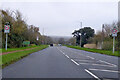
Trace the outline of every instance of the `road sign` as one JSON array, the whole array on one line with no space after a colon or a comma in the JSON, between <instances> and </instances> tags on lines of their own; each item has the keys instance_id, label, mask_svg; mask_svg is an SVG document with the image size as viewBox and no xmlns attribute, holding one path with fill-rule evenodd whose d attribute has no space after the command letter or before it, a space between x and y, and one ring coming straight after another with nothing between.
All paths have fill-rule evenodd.
<instances>
[{"instance_id":1,"label":"road sign","mask_svg":"<svg viewBox=\"0 0 120 80\"><path fill-rule=\"evenodd\" d=\"M115 38L117 35L118 30L117 26L114 26L112 30L113 42L113 54L115 50Z\"/></svg>"},{"instance_id":2,"label":"road sign","mask_svg":"<svg viewBox=\"0 0 120 80\"><path fill-rule=\"evenodd\" d=\"M10 31L10 25L7 23L9 22L7 22L4 27L4 33L9 33Z\"/></svg>"},{"instance_id":3,"label":"road sign","mask_svg":"<svg viewBox=\"0 0 120 80\"><path fill-rule=\"evenodd\" d=\"M24 45L29 46L30 45L30 41L23 41L23 46L26 46Z\"/></svg>"},{"instance_id":4,"label":"road sign","mask_svg":"<svg viewBox=\"0 0 120 80\"><path fill-rule=\"evenodd\" d=\"M114 36L117 37L117 33L111 35L114 37Z\"/></svg>"},{"instance_id":5,"label":"road sign","mask_svg":"<svg viewBox=\"0 0 120 80\"><path fill-rule=\"evenodd\" d=\"M7 50L7 42L8 34L10 31L10 26L9 22L6 22L4 26L4 33L6 33L6 45L5 49Z\"/></svg>"},{"instance_id":6,"label":"road sign","mask_svg":"<svg viewBox=\"0 0 120 80\"><path fill-rule=\"evenodd\" d=\"M114 26L112 30L112 36L114 37L115 36L116 38L118 30L116 26Z\"/></svg>"}]
</instances>

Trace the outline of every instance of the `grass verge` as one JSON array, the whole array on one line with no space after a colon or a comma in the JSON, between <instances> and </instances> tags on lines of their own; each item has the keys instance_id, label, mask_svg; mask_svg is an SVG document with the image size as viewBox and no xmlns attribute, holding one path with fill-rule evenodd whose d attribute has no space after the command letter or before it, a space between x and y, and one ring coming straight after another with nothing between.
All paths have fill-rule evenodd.
<instances>
[{"instance_id":1,"label":"grass verge","mask_svg":"<svg viewBox=\"0 0 120 80\"><path fill-rule=\"evenodd\" d=\"M48 47L47 45L42 45L40 46L39 46L33 49L29 50L22 51L8 54L0 56L1 59L2 57L2 62L1 65L2 63L2 68L3 68L21 59L26 56L27 56L31 53L36 52L40 50L44 49Z\"/></svg>"},{"instance_id":2,"label":"grass verge","mask_svg":"<svg viewBox=\"0 0 120 80\"><path fill-rule=\"evenodd\" d=\"M15 51L20 50L29 49L30 48L34 48L38 46L28 46L30 47L26 47L16 48L8 48L6 51L5 48L0 50L2 50L2 53L7 52Z\"/></svg>"},{"instance_id":3,"label":"grass verge","mask_svg":"<svg viewBox=\"0 0 120 80\"><path fill-rule=\"evenodd\" d=\"M80 46L68 46L66 47L73 48L86 51L97 53L105 54L108 55L120 57L120 53L119 55L118 51L115 51L114 55L112 51L105 50L95 49L83 48L78 47Z\"/></svg>"}]
</instances>

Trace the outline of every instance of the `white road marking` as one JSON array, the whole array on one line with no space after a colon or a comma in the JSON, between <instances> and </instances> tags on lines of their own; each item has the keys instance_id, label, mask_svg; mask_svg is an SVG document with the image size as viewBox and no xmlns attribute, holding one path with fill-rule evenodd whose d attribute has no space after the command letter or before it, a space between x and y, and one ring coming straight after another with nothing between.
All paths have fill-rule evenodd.
<instances>
[{"instance_id":1,"label":"white road marking","mask_svg":"<svg viewBox=\"0 0 120 80\"><path fill-rule=\"evenodd\" d=\"M97 69L90 69L88 70L100 71L111 72L120 73L120 71L117 71L109 70Z\"/></svg>"},{"instance_id":2,"label":"white road marking","mask_svg":"<svg viewBox=\"0 0 120 80\"><path fill-rule=\"evenodd\" d=\"M79 65L77 62L72 59L70 60L75 63L77 65Z\"/></svg>"},{"instance_id":3,"label":"white road marking","mask_svg":"<svg viewBox=\"0 0 120 80\"><path fill-rule=\"evenodd\" d=\"M57 48L59 51L65 55L65 53L59 49L58 48L57 46Z\"/></svg>"},{"instance_id":4,"label":"white road marking","mask_svg":"<svg viewBox=\"0 0 120 80\"><path fill-rule=\"evenodd\" d=\"M96 59L90 56L85 56L91 58L92 59Z\"/></svg>"},{"instance_id":5,"label":"white road marking","mask_svg":"<svg viewBox=\"0 0 120 80\"><path fill-rule=\"evenodd\" d=\"M85 71L95 78L99 80L100 80L97 76L90 72L89 70L85 69Z\"/></svg>"},{"instance_id":6,"label":"white road marking","mask_svg":"<svg viewBox=\"0 0 120 80\"><path fill-rule=\"evenodd\" d=\"M77 61L88 62L97 62L99 61L95 61L87 60L75 60Z\"/></svg>"},{"instance_id":7,"label":"white road marking","mask_svg":"<svg viewBox=\"0 0 120 80\"><path fill-rule=\"evenodd\" d=\"M69 58L69 56L65 55L66 54L57 48L60 52L64 54L67 58ZM77 65L79 65L77 62L72 59L70 60Z\"/></svg>"},{"instance_id":8,"label":"white road marking","mask_svg":"<svg viewBox=\"0 0 120 80\"><path fill-rule=\"evenodd\" d=\"M97 64L85 63L78 63L80 64L91 65L102 66L110 67L114 67L116 66L105 65Z\"/></svg>"},{"instance_id":9,"label":"white road marking","mask_svg":"<svg viewBox=\"0 0 120 80\"><path fill-rule=\"evenodd\" d=\"M67 58L70 58L68 57L70 56L66 55Z\"/></svg>"},{"instance_id":10,"label":"white road marking","mask_svg":"<svg viewBox=\"0 0 120 80\"><path fill-rule=\"evenodd\" d=\"M63 51L62 53L65 55L65 53Z\"/></svg>"},{"instance_id":11,"label":"white road marking","mask_svg":"<svg viewBox=\"0 0 120 80\"><path fill-rule=\"evenodd\" d=\"M68 58L71 58L67 55L65 55L66 54L62 51L58 49L61 53L62 53Z\"/></svg>"},{"instance_id":12,"label":"white road marking","mask_svg":"<svg viewBox=\"0 0 120 80\"><path fill-rule=\"evenodd\" d=\"M117 65L104 61L100 60L98 61L103 62L107 64L112 65L116 67L117 67Z\"/></svg>"}]
</instances>

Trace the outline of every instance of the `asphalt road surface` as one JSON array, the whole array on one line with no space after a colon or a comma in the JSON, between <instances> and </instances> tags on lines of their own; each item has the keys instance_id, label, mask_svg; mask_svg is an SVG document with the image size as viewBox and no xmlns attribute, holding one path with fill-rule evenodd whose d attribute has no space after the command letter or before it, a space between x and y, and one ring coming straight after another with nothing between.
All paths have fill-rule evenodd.
<instances>
[{"instance_id":1,"label":"asphalt road surface","mask_svg":"<svg viewBox=\"0 0 120 80\"><path fill-rule=\"evenodd\" d=\"M2 74L3 78L92 78L100 80L101 78L104 79L115 78L119 78L119 74L120 72L118 66L118 57L111 56L95 53L85 51L69 48L62 46L53 46L55 47L50 47L45 49L38 52L33 53L26 57L18 61L17 62L6 67L2 70Z\"/></svg>"}]
</instances>

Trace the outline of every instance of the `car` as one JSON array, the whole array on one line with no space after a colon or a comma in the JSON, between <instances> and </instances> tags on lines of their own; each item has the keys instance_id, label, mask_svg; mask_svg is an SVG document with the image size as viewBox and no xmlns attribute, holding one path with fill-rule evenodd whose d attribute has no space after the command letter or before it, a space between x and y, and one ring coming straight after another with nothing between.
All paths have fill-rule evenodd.
<instances>
[{"instance_id":1,"label":"car","mask_svg":"<svg viewBox=\"0 0 120 80\"><path fill-rule=\"evenodd\" d=\"M50 46L53 46L53 44L50 44Z\"/></svg>"},{"instance_id":2,"label":"car","mask_svg":"<svg viewBox=\"0 0 120 80\"><path fill-rule=\"evenodd\" d=\"M58 44L58 46L63 46L60 44Z\"/></svg>"}]
</instances>

